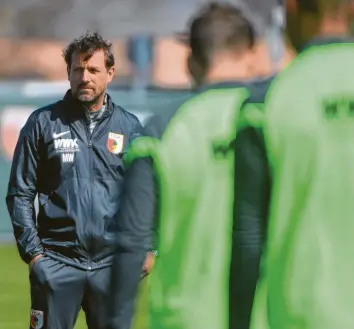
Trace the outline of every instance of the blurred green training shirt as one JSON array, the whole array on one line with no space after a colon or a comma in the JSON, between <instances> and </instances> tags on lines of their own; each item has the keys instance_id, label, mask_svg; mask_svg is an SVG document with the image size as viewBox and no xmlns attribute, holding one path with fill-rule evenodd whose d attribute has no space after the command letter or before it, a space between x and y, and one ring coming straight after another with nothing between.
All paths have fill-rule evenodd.
<instances>
[{"instance_id":1,"label":"blurred green training shirt","mask_svg":"<svg viewBox=\"0 0 354 329\"><path fill-rule=\"evenodd\" d=\"M354 241L354 85L354 43L339 43L312 47L299 55L289 67L276 78L266 100L265 111L264 132L272 179L272 191L266 253L259 291L267 296L257 296L257 302L263 298L267 301L268 329L335 329L354 328L354 287L353 283L354 271L353 259ZM260 311L256 304L255 313ZM259 329L256 325L251 329Z\"/></svg>"}]
</instances>

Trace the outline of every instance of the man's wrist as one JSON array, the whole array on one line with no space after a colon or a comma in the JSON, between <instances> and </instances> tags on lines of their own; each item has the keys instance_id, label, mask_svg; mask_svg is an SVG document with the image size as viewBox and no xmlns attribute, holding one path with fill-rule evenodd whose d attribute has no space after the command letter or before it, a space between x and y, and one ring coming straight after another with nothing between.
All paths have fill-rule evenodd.
<instances>
[{"instance_id":1,"label":"man's wrist","mask_svg":"<svg viewBox=\"0 0 354 329\"><path fill-rule=\"evenodd\" d=\"M44 255L42 254L38 254L32 258L29 264L31 266L41 257Z\"/></svg>"}]
</instances>

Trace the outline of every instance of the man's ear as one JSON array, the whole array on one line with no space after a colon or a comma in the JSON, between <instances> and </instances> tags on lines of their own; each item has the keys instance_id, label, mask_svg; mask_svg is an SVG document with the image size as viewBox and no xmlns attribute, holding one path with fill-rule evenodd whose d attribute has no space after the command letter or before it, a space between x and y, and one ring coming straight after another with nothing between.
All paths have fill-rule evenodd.
<instances>
[{"instance_id":1,"label":"man's ear","mask_svg":"<svg viewBox=\"0 0 354 329\"><path fill-rule=\"evenodd\" d=\"M115 73L115 66L112 66L112 67L108 69L108 83L112 81L114 77Z\"/></svg>"}]
</instances>

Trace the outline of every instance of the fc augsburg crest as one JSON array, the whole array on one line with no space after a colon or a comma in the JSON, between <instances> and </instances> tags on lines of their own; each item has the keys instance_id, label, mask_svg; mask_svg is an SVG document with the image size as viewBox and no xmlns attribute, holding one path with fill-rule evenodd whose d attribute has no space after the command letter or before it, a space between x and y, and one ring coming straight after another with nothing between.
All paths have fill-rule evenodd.
<instances>
[{"instance_id":1,"label":"fc augsburg crest","mask_svg":"<svg viewBox=\"0 0 354 329\"><path fill-rule=\"evenodd\" d=\"M124 135L110 132L108 136L107 145L109 151L114 154L118 154L122 152L124 143Z\"/></svg>"},{"instance_id":2,"label":"fc augsburg crest","mask_svg":"<svg viewBox=\"0 0 354 329\"><path fill-rule=\"evenodd\" d=\"M30 319L30 325L32 329L39 329L43 328L43 311L33 310L31 310Z\"/></svg>"}]
</instances>

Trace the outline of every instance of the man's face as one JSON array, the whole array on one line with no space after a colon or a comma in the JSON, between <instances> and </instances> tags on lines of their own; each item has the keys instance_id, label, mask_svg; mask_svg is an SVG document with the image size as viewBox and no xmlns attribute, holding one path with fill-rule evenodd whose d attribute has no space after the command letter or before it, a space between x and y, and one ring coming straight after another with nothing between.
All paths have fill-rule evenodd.
<instances>
[{"instance_id":1,"label":"man's face","mask_svg":"<svg viewBox=\"0 0 354 329\"><path fill-rule=\"evenodd\" d=\"M86 53L74 53L72 56L72 62L68 74L73 97L84 103L93 103L105 93L108 83L111 82L114 75L114 67L107 69L106 66L105 55L103 50L97 50L89 59Z\"/></svg>"}]
</instances>

